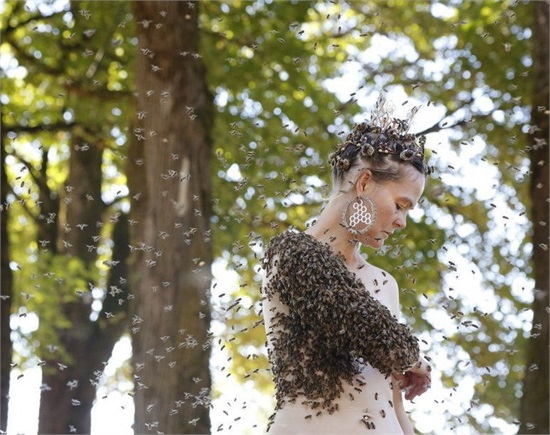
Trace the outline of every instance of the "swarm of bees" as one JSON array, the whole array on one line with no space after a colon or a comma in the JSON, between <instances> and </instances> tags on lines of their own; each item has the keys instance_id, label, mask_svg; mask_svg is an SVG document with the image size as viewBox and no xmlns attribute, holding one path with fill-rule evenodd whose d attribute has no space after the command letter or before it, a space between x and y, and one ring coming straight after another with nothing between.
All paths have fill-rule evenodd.
<instances>
[{"instance_id":1,"label":"swarm of bees","mask_svg":"<svg viewBox=\"0 0 550 435\"><path fill-rule=\"evenodd\" d=\"M276 294L281 303L288 308L288 313L278 309L276 304L271 308L266 325L268 339L271 343L270 357L276 389L277 411L286 402L293 402L300 396L305 396L307 404L314 410L326 410L330 415L337 410L334 402L341 394L343 381L360 389L359 368L358 359L362 358L388 377L393 370L404 371L418 360L419 354L418 342L405 325L399 323L389 310L364 290L364 286L354 274L347 269L342 259L332 251L329 245L318 241L306 233L288 231L275 237L268 246L263 264L268 277L276 272L278 279L268 279L264 289L266 300L272 300Z\"/></svg>"}]
</instances>

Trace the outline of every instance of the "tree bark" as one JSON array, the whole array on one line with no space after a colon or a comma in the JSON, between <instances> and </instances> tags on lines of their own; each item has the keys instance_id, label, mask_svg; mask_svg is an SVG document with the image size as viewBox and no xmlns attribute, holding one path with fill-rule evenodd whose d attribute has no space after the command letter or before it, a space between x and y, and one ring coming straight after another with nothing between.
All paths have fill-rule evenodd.
<instances>
[{"instance_id":1,"label":"tree bark","mask_svg":"<svg viewBox=\"0 0 550 435\"><path fill-rule=\"evenodd\" d=\"M533 224L533 233L532 237L533 249L532 261L535 283L535 292L533 304L533 323L531 338L528 342L527 357L521 407L521 422L520 433L550 433L549 411L549 313L545 312L549 304L549 228L550 224L549 215L550 199L549 190L549 152L548 141L550 133L549 128L549 50L549 3L546 1L532 2L534 10L533 47L533 70L535 78L531 123L540 129L530 137L532 147L531 154L531 182L530 186L531 206L531 217Z\"/></svg>"},{"instance_id":2,"label":"tree bark","mask_svg":"<svg viewBox=\"0 0 550 435\"><path fill-rule=\"evenodd\" d=\"M128 220L122 215L115 224L113 232L113 260L118 263L111 268L107 288L112 291L106 295L100 317L95 321L90 320L91 308L91 298L81 298L62 304L59 309L71 322L71 328L58 330L60 344L73 360L69 362L62 361L66 368L61 369L59 365L59 354L50 354L43 369L43 384L47 386L42 390L39 417L39 433L91 433L91 411L96 395L97 370L101 373L111 354L113 346L122 334L127 324L127 311L126 262L129 252ZM63 199L66 209L62 214L67 217L60 235L64 239L56 241L60 251L69 257L77 257L90 267L95 267L97 243L94 239L99 233L105 207L101 199L102 157L102 146L90 145L88 151L72 151L66 188L67 196ZM72 136L73 145L79 144L79 137ZM110 313L109 318L104 317L106 312ZM77 386L69 386L76 380Z\"/></svg>"},{"instance_id":3,"label":"tree bark","mask_svg":"<svg viewBox=\"0 0 550 435\"><path fill-rule=\"evenodd\" d=\"M0 280L0 292L1 296L0 303L0 327L1 341L0 364L0 430L6 431L7 425L10 379L12 351L10 320L13 286L13 275L9 265L10 261L10 250L8 237L7 224L9 209L6 196L8 191L8 184L5 159L6 155L4 147L4 137L2 134L0 148L0 193L1 191L0 204L2 207L0 214L0 247L1 251Z\"/></svg>"},{"instance_id":4,"label":"tree bark","mask_svg":"<svg viewBox=\"0 0 550 435\"><path fill-rule=\"evenodd\" d=\"M37 241L46 241L49 252L58 253L59 231L59 217L60 205L58 192L50 189L47 182L48 178L47 172L48 164L48 149L44 148L42 152L41 166L36 178L41 181L38 183L38 192L40 204L40 215L38 219L41 221L37 226Z\"/></svg>"},{"instance_id":5,"label":"tree bark","mask_svg":"<svg viewBox=\"0 0 550 435\"><path fill-rule=\"evenodd\" d=\"M137 84L137 116L130 155L128 173L132 201L131 216L137 222L131 228L132 247L131 288L135 298L133 306L133 362L135 374L135 430L139 433L154 430L166 433L210 433L209 398L211 383L209 368L210 342L209 332L210 314L208 293L211 280L212 247L210 234L211 198L210 166L211 146L209 134L212 124L213 100L207 88L205 70L199 55L198 2L169 2L139 1L134 3L138 37Z\"/></svg>"}]
</instances>

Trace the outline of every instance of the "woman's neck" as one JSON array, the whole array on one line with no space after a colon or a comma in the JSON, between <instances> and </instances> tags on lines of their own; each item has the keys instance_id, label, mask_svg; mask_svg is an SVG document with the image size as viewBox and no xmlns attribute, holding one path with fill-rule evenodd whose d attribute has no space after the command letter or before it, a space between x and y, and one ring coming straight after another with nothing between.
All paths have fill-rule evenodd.
<instances>
[{"instance_id":1,"label":"woman's neck","mask_svg":"<svg viewBox=\"0 0 550 435\"><path fill-rule=\"evenodd\" d=\"M334 252L342 254L345 259L345 263L350 267L354 267L359 260L359 244L353 240L352 234L340 224L341 216L341 212L328 204L313 225L308 228L305 232L316 238L318 240L329 244Z\"/></svg>"}]
</instances>

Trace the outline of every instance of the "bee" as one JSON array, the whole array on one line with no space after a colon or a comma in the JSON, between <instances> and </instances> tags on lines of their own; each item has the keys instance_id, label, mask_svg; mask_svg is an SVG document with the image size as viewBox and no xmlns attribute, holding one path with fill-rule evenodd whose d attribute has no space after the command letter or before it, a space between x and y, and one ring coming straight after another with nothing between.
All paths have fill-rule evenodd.
<instances>
[{"instance_id":1,"label":"bee","mask_svg":"<svg viewBox=\"0 0 550 435\"><path fill-rule=\"evenodd\" d=\"M372 420L372 416L369 414L368 413L368 409L366 409L365 412L362 417L361 420L369 430L373 430L375 429L375 425L374 422L370 421Z\"/></svg>"}]
</instances>

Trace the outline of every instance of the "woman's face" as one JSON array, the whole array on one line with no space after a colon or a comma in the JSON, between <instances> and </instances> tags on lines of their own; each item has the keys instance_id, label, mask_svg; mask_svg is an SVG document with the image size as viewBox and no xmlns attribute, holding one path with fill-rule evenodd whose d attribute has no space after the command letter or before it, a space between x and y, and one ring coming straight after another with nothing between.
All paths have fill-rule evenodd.
<instances>
[{"instance_id":1,"label":"woman's face","mask_svg":"<svg viewBox=\"0 0 550 435\"><path fill-rule=\"evenodd\" d=\"M373 180L371 175L365 174L366 180L358 180L357 185L358 195L366 195L370 197L376 206L376 219L371 229L362 236L358 237L362 244L370 246L374 248L379 248L383 246L387 238L395 231L405 228L406 224L407 215L410 210L416 206L423 192L425 185L425 177L411 166L408 165L403 168L403 177L398 180L378 183Z\"/></svg>"}]
</instances>

